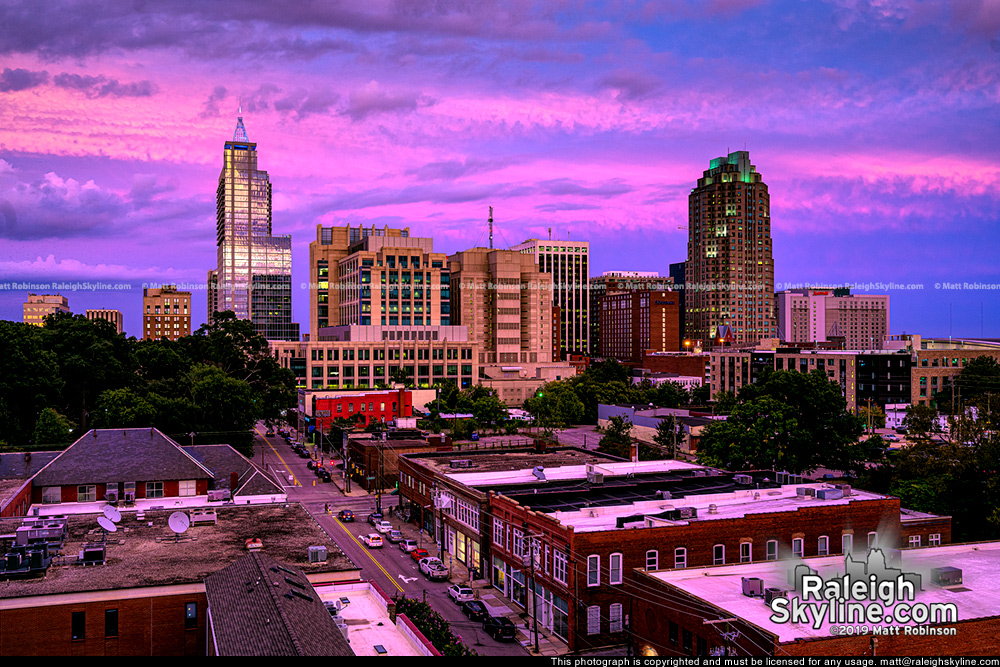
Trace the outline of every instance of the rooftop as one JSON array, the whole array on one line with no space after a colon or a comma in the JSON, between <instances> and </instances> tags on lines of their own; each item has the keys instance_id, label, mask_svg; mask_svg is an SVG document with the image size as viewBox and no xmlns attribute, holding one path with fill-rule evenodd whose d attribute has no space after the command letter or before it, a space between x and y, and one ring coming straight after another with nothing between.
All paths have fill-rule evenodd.
<instances>
[{"instance_id":1,"label":"rooftop","mask_svg":"<svg viewBox=\"0 0 1000 667\"><path fill-rule=\"evenodd\" d=\"M477 473L496 471L515 471L532 468L539 465L550 468L568 465L582 465L588 463L604 464L621 461L619 458L596 452L573 447L548 448L544 453L538 453L533 449L487 449L413 454L404 456L410 461L428 468L434 472L451 477L457 471L450 466L452 460L468 460L472 462L470 467L464 470L473 470Z\"/></svg>"},{"instance_id":2,"label":"rooftop","mask_svg":"<svg viewBox=\"0 0 1000 667\"><path fill-rule=\"evenodd\" d=\"M300 504L274 505L227 506L216 508L218 524L192 525L177 544L167 522L171 510L146 510L144 520L138 521L136 513L124 512L117 532L108 535L105 566L51 565L43 578L11 580L0 586L0 608L5 606L2 600L30 596L202 582L208 576L247 553L245 547L246 539L259 538L263 543L264 553L287 566L302 570L307 575L358 570ZM61 552L74 559L84 544L100 540L102 532L94 515L68 515L67 538ZM327 563L308 563L308 546L327 546L328 558ZM0 520L0 535L11 535L21 523L20 519Z\"/></svg>"},{"instance_id":3,"label":"rooftop","mask_svg":"<svg viewBox=\"0 0 1000 667\"><path fill-rule=\"evenodd\" d=\"M739 518L749 515L779 512L793 512L804 507L835 505L846 505L853 502L888 498L883 495L854 489L849 497L829 500L797 495L797 488L832 489L830 484L814 483L789 485L766 489L744 489L718 493L707 493L682 496L664 500L641 500L630 503L569 510L550 511L551 516L567 526L572 526L576 532L590 532L645 527L650 520L653 525L686 525L692 522ZM697 516L691 519L671 520L656 516L673 509L690 507L697 509ZM716 479L725 480L725 476L700 478L709 482ZM635 518L618 526L619 518ZM531 508L546 511L543 507L531 503Z\"/></svg>"},{"instance_id":4,"label":"rooftop","mask_svg":"<svg viewBox=\"0 0 1000 667\"><path fill-rule=\"evenodd\" d=\"M801 561L770 561L747 564L650 572L650 576L715 605L723 616L737 616L777 636L779 642L789 642L798 639L829 638L831 623L822 622L817 630L809 623L775 623L770 620L772 611L761 599L743 596L741 577L760 577L765 589L770 587L790 589L789 574L797 563L805 563L826 580L845 575L845 562L841 556L809 558ZM901 566L903 572L915 572L921 574L923 590L916 592L915 600L919 603L955 603L959 620L996 616L998 612L997 600L1000 596L1000 579L995 575L1000 568L1000 542L990 542L901 550ZM930 569L948 566L962 569L962 585L943 588L930 583ZM918 625L894 619L890 625ZM789 600L799 596L795 591L788 591Z\"/></svg>"},{"instance_id":5,"label":"rooftop","mask_svg":"<svg viewBox=\"0 0 1000 667\"><path fill-rule=\"evenodd\" d=\"M350 646L357 656L415 656L424 654L413 638L400 630L400 623L394 623L390 620L386 607L386 598L368 582L322 585L315 588L323 601L333 603L339 600L343 603L340 615L346 622ZM381 654L374 648L380 645L387 653Z\"/></svg>"},{"instance_id":6,"label":"rooftop","mask_svg":"<svg viewBox=\"0 0 1000 667\"><path fill-rule=\"evenodd\" d=\"M597 461L590 463L579 463L575 461L568 465L558 465L537 463L535 466L503 470L495 470L448 474L449 478L469 486L485 486L494 487L498 485L512 484L535 483L542 481L534 473L536 466L541 467L545 482L556 482L570 480L586 480L588 467L607 476L631 476L652 473L704 470L704 467L677 460L657 460L655 461Z\"/></svg>"}]
</instances>

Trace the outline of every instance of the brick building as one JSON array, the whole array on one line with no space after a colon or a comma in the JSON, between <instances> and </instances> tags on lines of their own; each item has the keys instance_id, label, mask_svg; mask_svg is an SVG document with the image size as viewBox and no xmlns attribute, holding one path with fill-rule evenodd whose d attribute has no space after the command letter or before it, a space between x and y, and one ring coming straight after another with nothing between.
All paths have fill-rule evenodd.
<instances>
[{"instance_id":1,"label":"brick building","mask_svg":"<svg viewBox=\"0 0 1000 667\"><path fill-rule=\"evenodd\" d=\"M778 623L771 620L772 610L762 599L743 594L743 578L760 578L763 589L778 588L789 601L801 596L790 583L787 564L766 563L656 572L640 568L633 572L634 603L631 617L634 648L640 656L784 656L992 656L1000 652L1000 586L995 575L1000 558L1000 542L902 550L898 569L922 575L913 604L954 604L958 614L955 621L922 623L923 634L913 621L903 621L891 603L885 611L895 619L886 624L858 623L840 624L869 629L839 636L828 621L821 621L818 628L810 622ZM806 558L801 562L826 580L845 575L845 560L838 557ZM958 568L961 585L935 585L933 568ZM873 564L868 559L861 568L870 573ZM888 627L888 633L876 634L871 629Z\"/></svg>"},{"instance_id":2,"label":"brick building","mask_svg":"<svg viewBox=\"0 0 1000 667\"><path fill-rule=\"evenodd\" d=\"M791 343L823 342L829 340L843 340L846 348L853 350L882 350L889 334L889 295L852 295L849 288L832 288L802 288L783 291L775 294L778 335L782 340Z\"/></svg>"},{"instance_id":3,"label":"brick building","mask_svg":"<svg viewBox=\"0 0 1000 667\"><path fill-rule=\"evenodd\" d=\"M652 373L676 373L682 376L701 377L706 384L710 380L711 356L707 353L694 354L683 352L662 352L644 351L639 367L643 370Z\"/></svg>"},{"instance_id":4,"label":"brick building","mask_svg":"<svg viewBox=\"0 0 1000 667\"><path fill-rule=\"evenodd\" d=\"M362 416L363 420L359 422L359 426L367 426L373 422L389 423L398 418L412 417L412 395L410 391L401 388L397 389L355 393L335 394L315 398L313 412L317 430L325 433L337 418L353 419L357 414Z\"/></svg>"},{"instance_id":5,"label":"brick building","mask_svg":"<svg viewBox=\"0 0 1000 667\"><path fill-rule=\"evenodd\" d=\"M102 320L107 321L115 327L116 333L123 334L123 314L120 310L114 309L86 309L85 316L91 320Z\"/></svg>"},{"instance_id":6,"label":"brick building","mask_svg":"<svg viewBox=\"0 0 1000 667\"><path fill-rule=\"evenodd\" d=\"M668 291L615 291L610 292L599 299L600 343L600 355L635 364L641 363L645 354L649 352L677 351L681 350L679 294Z\"/></svg>"},{"instance_id":7,"label":"brick building","mask_svg":"<svg viewBox=\"0 0 1000 667\"><path fill-rule=\"evenodd\" d=\"M60 312L69 314L68 299L60 295L38 295L29 293L28 297L23 304L23 323L30 324L36 326L44 326L44 317Z\"/></svg>"},{"instance_id":8,"label":"brick building","mask_svg":"<svg viewBox=\"0 0 1000 667\"><path fill-rule=\"evenodd\" d=\"M142 340L158 340L162 338L174 340L191 334L191 292L177 290L175 286L166 285L161 288L143 288L142 319L143 325Z\"/></svg>"}]
</instances>

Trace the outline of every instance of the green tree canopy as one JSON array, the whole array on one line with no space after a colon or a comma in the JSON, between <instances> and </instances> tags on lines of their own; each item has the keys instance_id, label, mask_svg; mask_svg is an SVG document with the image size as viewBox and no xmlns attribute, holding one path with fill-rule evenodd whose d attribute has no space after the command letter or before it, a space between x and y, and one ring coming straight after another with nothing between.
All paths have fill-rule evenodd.
<instances>
[{"instance_id":1,"label":"green tree canopy","mask_svg":"<svg viewBox=\"0 0 1000 667\"><path fill-rule=\"evenodd\" d=\"M75 425L68 419L51 408L44 408L41 413L35 426L33 434L34 449L61 449L72 443L76 438Z\"/></svg>"}]
</instances>

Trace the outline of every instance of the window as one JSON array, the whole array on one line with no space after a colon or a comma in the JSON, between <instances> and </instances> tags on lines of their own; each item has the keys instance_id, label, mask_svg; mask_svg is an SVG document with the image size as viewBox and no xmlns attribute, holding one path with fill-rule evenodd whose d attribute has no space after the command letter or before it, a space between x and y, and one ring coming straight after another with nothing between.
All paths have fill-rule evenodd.
<instances>
[{"instance_id":1,"label":"window","mask_svg":"<svg viewBox=\"0 0 1000 667\"><path fill-rule=\"evenodd\" d=\"M587 586L590 587L599 586L600 582L600 555L590 555L587 560Z\"/></svg>"},{"instance_id":2,"label":"window","mask_svg":"<svg viewBox=\"0 0 1000 667\"><path fill-rule=\"evenodd\" d=\"M668 634L669 638L669 642L676 645L678 643L679 627L677 623L673 621L669 621L669 632Z\"/></svg>"},{"instance_id":3,"label":"window","mask_svg":"<svg viewBox=\"0 0 1000 667\"><path fill-rule=\"evenodd\" d=\"M119 632L118 627L118 609L105 609L105 638L117 637Z\"/></svg>"},{"instance_id":4,"label":"window","mask_svg":"<svg viewBox=\"0 0 1000 667\"><path fill-rule=\"evenodd\" d=\"M818 538L818 543L817 556L825 556L829 555L829 538L826 536L822 536Z\"/></svg>"},{"instance_id":5,"label":"window","mask_svg":"<svg viewBox=\"0 0 1000 667\"><path fill-rule=\"evenodd\" d=\"M654 570L658 569L658 550L651 550L646 552L646 570Z\"/></svg>"},{"instance_id":6,"label":"window","mask_svg":"<svg viewBox=\"0 0 1000 667\"><path fill-rule=\"evenodd\" d=\"M502 548L504 539L504 530L503 523L500 519L494 518L493 521L493 544Z\"/></svg>"},{"instance_id":7,"label":"window","mask_svg":"<svg viewBox=\"0 0 1000 667\"><path fill-rule=\"evenodd\" d=\"M682 646L684 651L688 653L692 653L692 642L693 636L690 630L684 629L682 632Z\"/></svg>"},{"instance_id":8,"label":"window","mask_svg":"<svg viewBox=\"0 0 1000 667\"><path fill-rule=\"evenodd\" d=\"M721 544L713 546L713 564L718 565L725 564L725 546Z\"/></svg>"},{"instance_id":9,"label":"window","mask_svg":"<svg viewBox=\"0 0 1000 667\"><path fill-rule=\"evenodd\" d=\"M939 546L941 543L941 534L929 534L929 546Z\"/></svg>"},{"instance_id":10,"label":"window","mask_svg":"<svg viewBox=\"0 0 1000 667\"><path fill-rule=\"evenodd\" d=\"M844 555L849 554L853 552L853 535L849 534L844 534L842 537L842 551Z\"/></svg>"},{"instance_id":11,"label":"window","mask_svg":"<svg viewBox=\"0 0 1000 667\"><path fill-rule=\"evenodd\" d=\"M910 536L908 540L908 546L912 548L919 547L921 546L921 536L918 535L914 536Z\"/></svg>"},{"instance_id":12,"label":"window","mask_svg":"<svg viewBox=\"0 0 1000 667\"><path fill-rule=\"evenodd\" d=\"M196 480L181 480L179 483L179 496L192 496L196 495Z\"/></svg>"},{"instance_id":13,"label":"window","mask_svg":"<svg viewBox=\"0 0 1000 667\"><path fill-rule=\"evenodd\" d=\"M593 635L600 633L600 606L591 606L587 608L587 635Z\"/></svg>"},{"instance_id":14,"label":"window","mask_svg":"<svg viewBox=\"0 0 1000 667\"><path fill-rule=\"evenodd\" d=\"M609 617L609 632L614 633L621 632L623 628L622 625L622 604L618 603L610 604Z\"/></svg>"},{"instance_id":15,"label":"window","mask_svg":"<svg viewBox=\"0 0 1000 667\"><path fill-rule=\"evenodd\" d=\"M146 482L146 498L163 498L163 482Z\"/></svg>"},{"instance_id":16,"label":"window","mask_svg":"<svg viewBox=\"0 0 1000 667\"><path fill-rule=\"evenodd\" d=\"M777 540L769 540L766 544L766 560L776 560L778 557L778 544Z\"/></svg>"},{"instance_id":17,"label":"window","mask_svg":"<svg viewBox=\"0 0 1000 667\"><path fill-rule=\"evenodd\" d=\"M740 544L740 563L747 563L752 562L752 542L744 542Z\"/></svg>"},{"instance_id":18,"label":"window","mask_svg":"<svg viewBox=\"0 0 1000 667\"><path fill-rule=\"evenodd\" d=\"M687 560L686 555L686 548L675 548L675 560L674 567L679 569L680 568L686 568Z\"/></svg>"},{"instance_id":19,"label":"window","mask_svg":"<svg viewBox=\"0 0 1000 667\"><path fill-rule=\"evenodd\" d=\"M794 538L792 541L792 552L794 557L799 558L803 557L804 546L804 542L803 538Z\"/></svg>"},{"instance_id":20,"label":"window","mask_svg":"<svg viewBox=\"0 0 1000 667\"><path fill-rule=\"evenodd\" d=\"M876 531L872 531L868 533L868 548L871 549L878 547L878 536Z\"/></svg>"},{"instance_id":21,"label":"window","mask_svg":"<svg viewBox=\"0 0 1000 667\"><path fill-rule=\"evenodd\" d=\"M518 556L522 556L524 553L524 547L523 534L520 529L514 528L513 531L513 553Z\"/></svg>"},{"instance_id":22,"label":"window","mask_svg":"<svg viewBox=\"0 0 1000 667\"><path fill-rule=\"evenodd\" d=\"M78 488L77 502L96 502L96 485L80 485Z\"/></svg>"},{"instance_id":23,"label":"window","mask_svg":"<svg viewBox=\"0 0 1000 667\"><path fill-rule=\"evenodd\" d=\"M553 579L556 581L564 584L567 583L567 553L553 550Z\"/></svg>"},{"instance_id":24,"label":"window","mask_svg":"<svg viewBox=\"0 0 1000 667\"><path fill-rule=\"evenodd\" d=\"M71 639L74 641L83 641L85 638L85 612L81 611L77 612L72 612L71 619Z\"/></svg>"},{"instance_id":25,"label":"window","mask_svg":"<svg viewBox=\"0 0 1000 667\"><path fill-rule=\"evenodd\" d=\"M197 618L197 602L191 602L185 604L185 629L195 629L198 627Z\"/></svg>"},{"instance_id":26,"label":"window","mask_svg":"<svg viewBox=\"0 0 1000 667\"><path fill-rule=\"evenodd\" d=\"M613 585L622 583L622 554L618 553L612 553L609 558L609 583Z\"/></svg>"},{"instance_id":27,"label":"window","mask_svg":"<svg viewBox=\"0 0 1000 667\"><path fill-rule=\"evenodd\" d=\"M57 486L51 487L43 487L43 504L53 504L61 502L61 487Z\"/></svg>"}]
</instances>

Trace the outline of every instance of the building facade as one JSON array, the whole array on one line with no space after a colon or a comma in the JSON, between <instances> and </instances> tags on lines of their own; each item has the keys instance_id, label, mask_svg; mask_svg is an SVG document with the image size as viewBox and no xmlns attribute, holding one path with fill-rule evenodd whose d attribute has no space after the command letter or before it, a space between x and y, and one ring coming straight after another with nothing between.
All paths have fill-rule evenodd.
<instances>
[{"instance_id":1,"label":"building facade","mask_svg":"<svg viewBox=\"0 0 1000 667\"><path fill-rule=\"evenodd\" d=\"M218 180L217 195L217 268L207 274L208 289L207 300L209 322L216 312L233 311L239 319L249 319L257 332L269 340L299 340L298 325L292 322L291 305L291 236L272 236L272 190L267 171L258 170L257 145L249 140L240 115L233 139L225 143L223 166Z\"/></svg>"},{"instance_id":2,"label":"building facade","mask_svg":"<svg viewBox=\"0 0 1000 667\"><path fill-rule=\"evenodd\" d=\"M531 256L542 273L550 274L552 282L552 304L560 308L560 359L568 353L589 354L591 348L590 343L591 319L589 293L589 242L529 239L511 249Z\"/></svg>"},{"instance_id":3,"label":"building facade","mask_svg":"<svg viewBox=\"0 0 1000 667\"><path fill-rule=\"evenodd\" d=\"M30 324L36 326L44 326L44 317L54 314L58 312L69 313L68 300L66 297L59 295L38 295L29 293L28 297L23 304L23 323Z\"/></svg>"},{"instance_id":4,"label":"building facade","mask_svg":"<svg viewBox=\"0 0 1000 667\"><path fill-rule=\"evenodd\" d=\"M87 319L94 320L98 319L107 321L115 327L116 333L123 334L123 314L120 310L114 309L87 309L85 312Z\"/></svg>"},{"instance_id":5,"label":"building facade","mask_svg":"<svg viewBox=\"0 0 1000 667\"><path fill-rule=\"evenodd\" d=\"M601 333L600 346L600 356L636 364L641 363L645 352L679 351L681 347L679 321L680 311L678 294L670 291L636 291L615 291L607 294L599 299L599 317Z\"/></svg>"},{"instance_id":6,"label":"building facade","mask_svg":"<svg viewBox=\"0 0 1000 667\"><path fill-rule=\"evenodd\" d=\"M158 340L162 338L174 340L191 334L191 292L179 291L172 285L166 285L159 288L143 288L143 340Z\"/></svg>"},{"instance_id":7,"label":"building facade","mask_svg":"<svg viewBox=\"0 0 1000 667\"><path fill-rule=\"evenodd\" d=\"M629 291L669 290L672 279L660 276L655 272L623 271L606 271L599 276L590 278L589 282L590 306L590 311L593 315L591 324L590 355L595 356L601 356L601 342L600 300L607 294Z\"/></svg>"},{"instance_id":8,"label":"building facade","mask_svg":"<svg viewBox=\"0 0 1000 667\"><path fill-rule=\"evenodd\" d=\"M889 335L889 295L850 295L850 288L804 288L778 292L775 296L777 312L778 338L789 343L804 343L843 340L845 349L854 350L883 350Z\"/></svg>"},{"instance_id":9,"label":"building facade","mask_svg":"<svg viewBox=\"0 0 1000 667\"><path fill-rule=\"evenodd\" d=\"M708 341L720 338L719 327L729 327L735 342L755 342L777 335L777 324L774 309L774 264L772 255L769 194L767 186L751 161L747 151L738 151L713 160L689 196L689 226L688 256L685 271L686 337Z\"/></svg>"}]
</instances>

